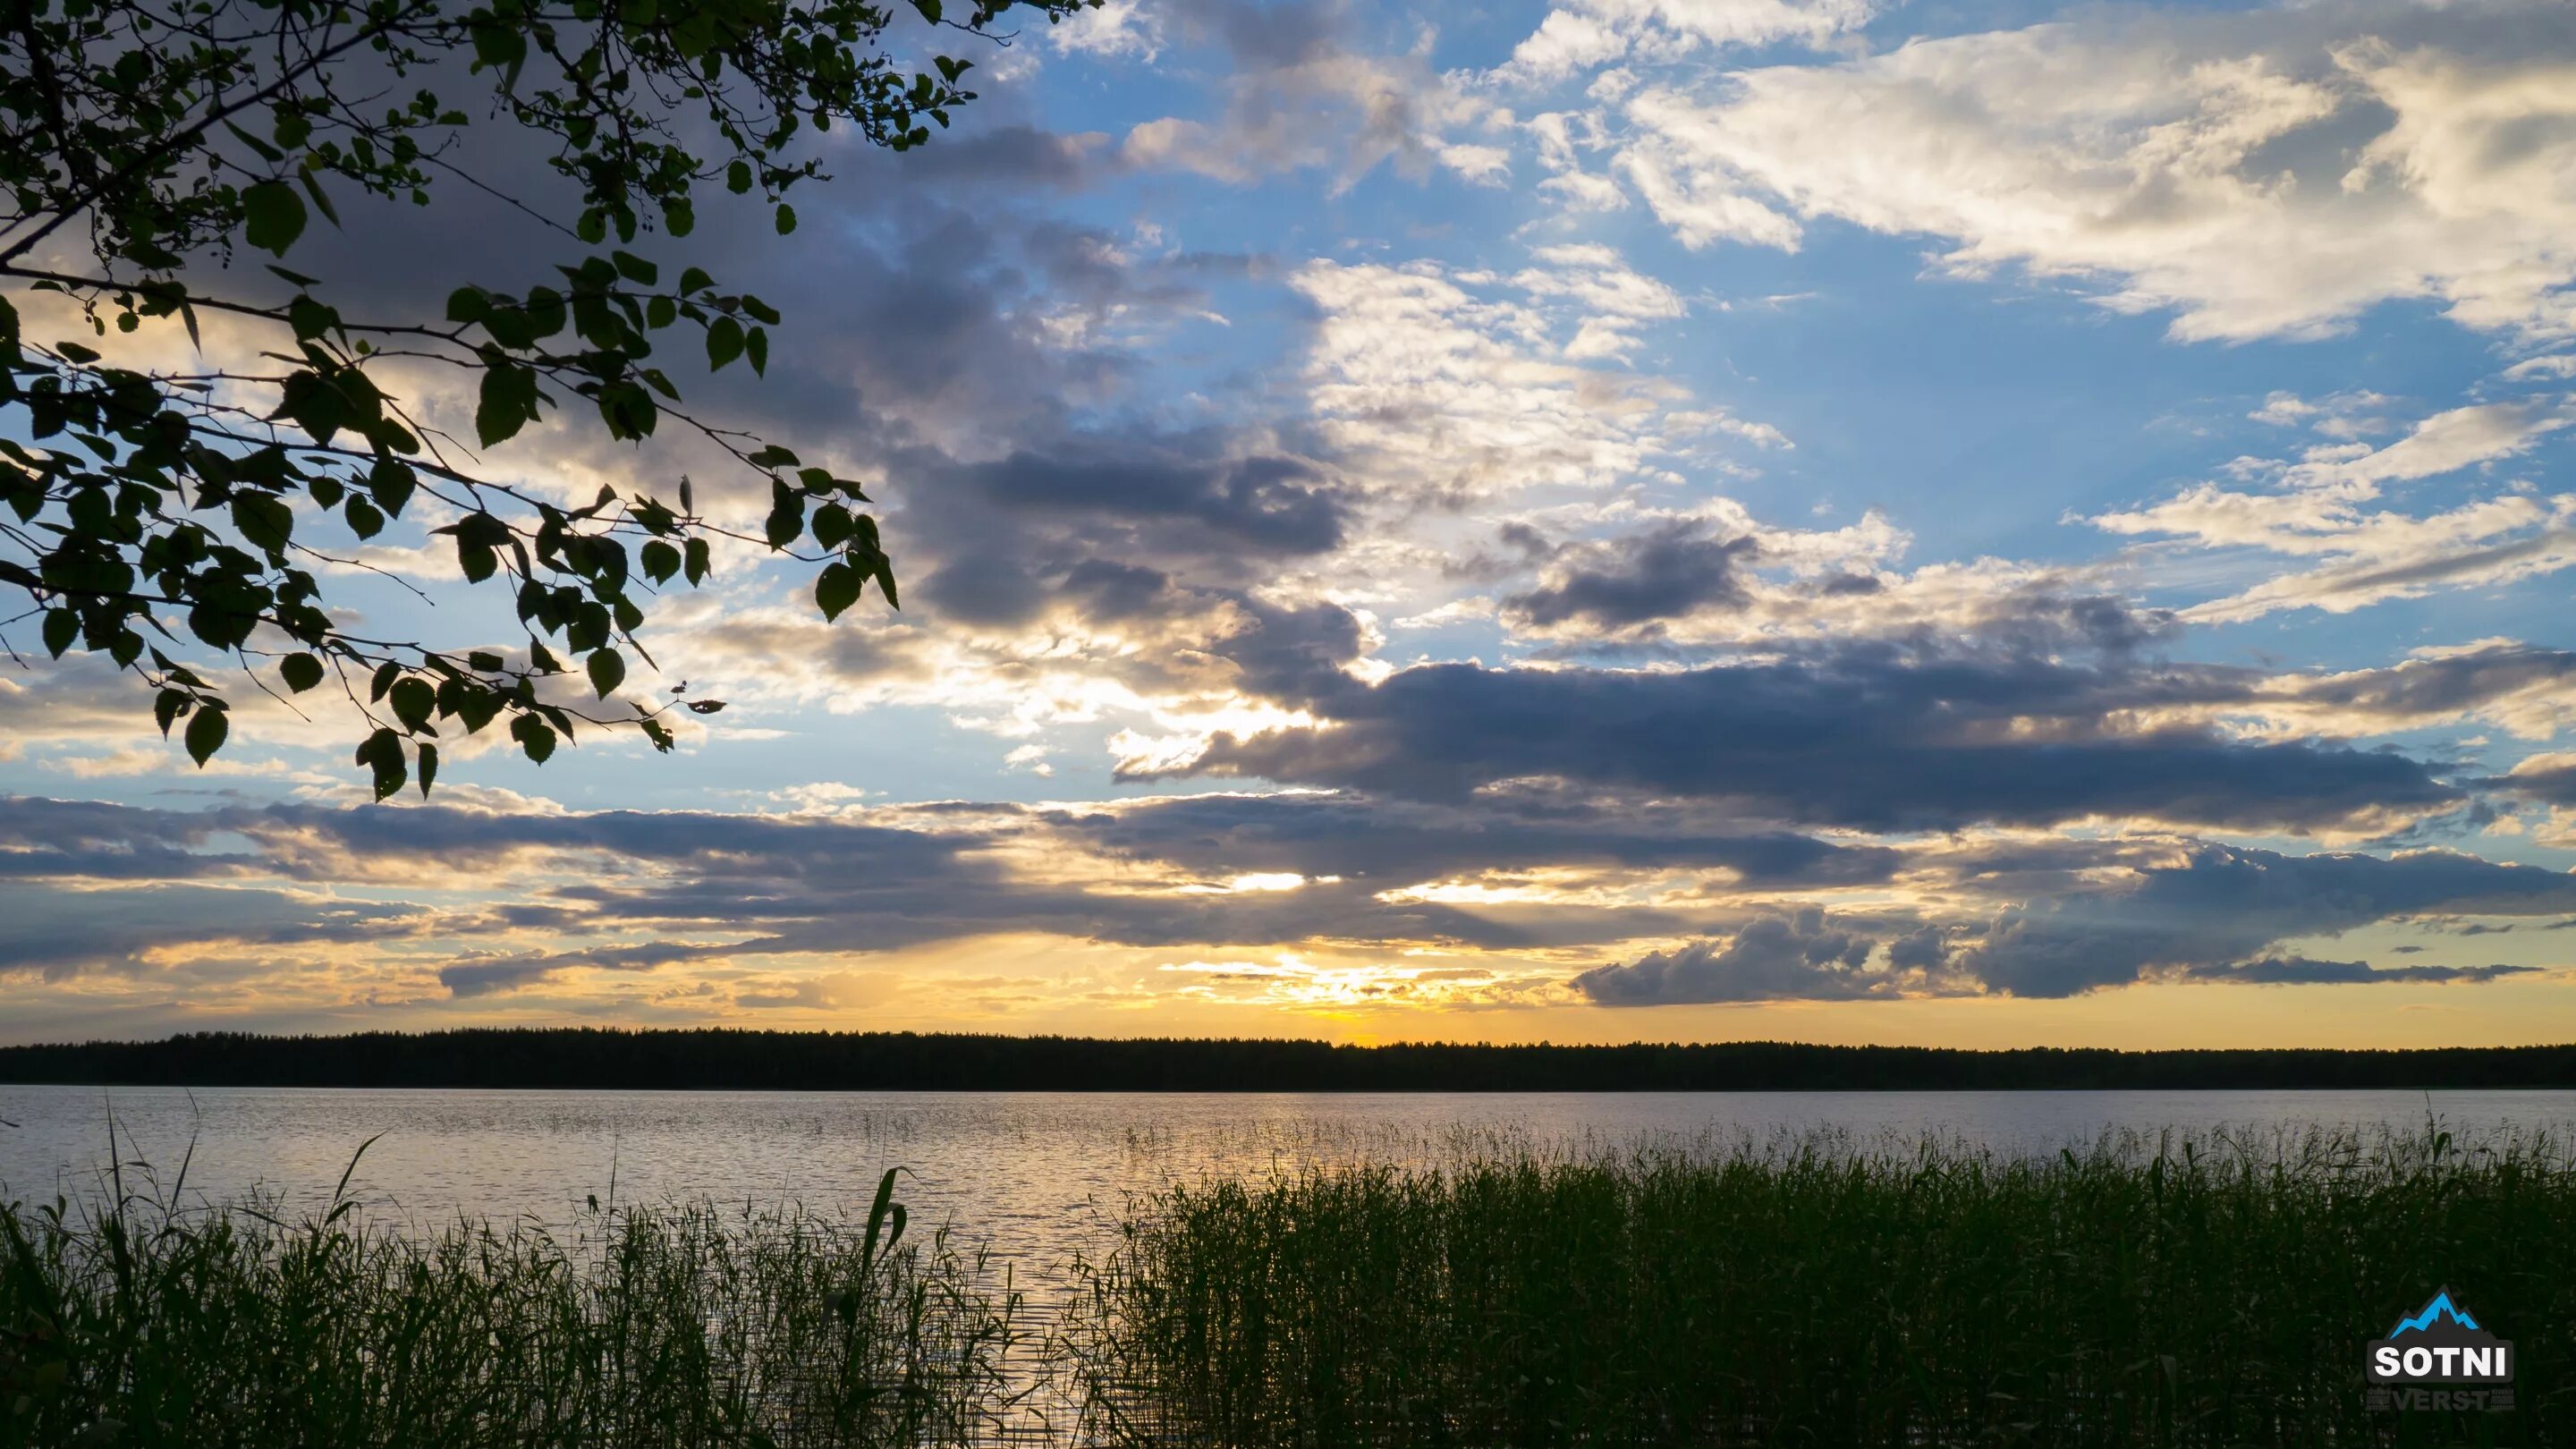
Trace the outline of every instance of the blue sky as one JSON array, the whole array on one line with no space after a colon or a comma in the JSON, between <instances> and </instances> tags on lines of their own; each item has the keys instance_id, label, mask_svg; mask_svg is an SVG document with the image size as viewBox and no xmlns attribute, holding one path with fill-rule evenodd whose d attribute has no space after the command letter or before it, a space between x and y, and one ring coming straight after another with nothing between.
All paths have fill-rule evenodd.
<instances>
[{"instance_id":1,"label":"blue sky","mask_svg":"<svg viewBox=\"0 0 2576 1449\"><path fill-rule=\"evenodd\" d=\"M1586 0L1484 8L1132 0L978 54L983 96L934 146L903 158L842 152L794 238L711 224L690 245L787 309L778 385L711 394L875 485L907 595L824 627L796 570L746 553L654 614L659 677L731 702L672 759L606 740L537 766L467 744L433 803L359 804L340 720L243 712L243 743L205 774L156 736L132 687L85 658L0 676L0 847L15 861L0 964L9 1036L564 1020L1536 1039L1776 1037L1949 1043L2374 1044L2563 1039L2576 1006L2576 653L2564 624L2576 517L2576 23L2562 5L1958 6L1847 0ZM353 574L342 602L428 633L502 629L418 532L371 555L420 591ZM692 465L559 431L488 461L565 492ZM394 292L387 247L510 266L508 245L458 212L456 236L397 236L356 218L322 275Z\"/></svg>"}]
</instances>

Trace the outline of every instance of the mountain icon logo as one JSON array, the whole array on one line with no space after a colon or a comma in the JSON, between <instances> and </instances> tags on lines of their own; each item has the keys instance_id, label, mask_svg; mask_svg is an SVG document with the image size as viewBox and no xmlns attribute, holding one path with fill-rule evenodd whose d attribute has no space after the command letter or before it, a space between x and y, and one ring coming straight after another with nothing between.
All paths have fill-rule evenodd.
<instances>
[{"instance_id":1,"label":"mountain icon logo","mask_svg":"<svg viewBox=\"0 0 2576 1449\"><path fill-rule=\"evenodd\" d=\"M2447 1322L2469 1330L2479 1330L2479 1324L2452 1301L2448 1291L2443 1289L2417 1313L2401 1320L2389 1333L2388 1338L2394 1340L2408 1333L2426 1331L2437 1323Z\"/></svg>"},{"instance_id":2,"label":"mountain icon logo","mask_svg":"<svg viewBox=\"0 0 2576 1449\"><path fill-rule=\"evenodd\" d=\"M2396 1386L2468 1384L2502 1386L2512 1381L2513 1345L2488 1330L2444 1287L2416 1312L2401 1318L2385 1337L2367 1345L2366 1368L2371 1384Z\"/></svg>"}]
</instances>

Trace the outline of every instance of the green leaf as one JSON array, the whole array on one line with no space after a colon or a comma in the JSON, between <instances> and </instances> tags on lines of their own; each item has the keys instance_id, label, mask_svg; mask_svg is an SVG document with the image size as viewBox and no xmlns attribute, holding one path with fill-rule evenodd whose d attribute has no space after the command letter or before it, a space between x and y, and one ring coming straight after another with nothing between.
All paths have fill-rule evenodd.
<instances>
[{"instance_id":1,"label":"green leaf","mask_svg":"<svg viewBox=\"0 0 2576 1449\"><path fill-rule=\"evenodd\" d=\"M710 546L705 538L689 538L685 544L685 571L688 582L694 586L702 583L711 571Z\"/></svg>"},{"instance_id":2,"label":"green leaf","mask_svg":"<svg viewBox=\"0 0 2576 1449\"><path fill-rule=\"evenodd\" d=\"M797 219L794 208L782 202L775 210L775 227L777 234L784 236L790 234L796 229Z\"/></svg>"},{"instance_id":3,"label":"green leaf","mask_svg":"<svg viewBox=\"0 0 2576 1449\"><path fill-rule=\"evenodd\" d=\"M439 753L436 745L424 742L419 747L418 788L424 799L428 797L438 769Z\"/></svg>"},{"instance_id":4,"label":"green leaf","mask_svg":"<svg viewBox=\"0 0 2576 1449\"><path fill-rule=\"evenodd\" d=\"M416 487L416 475L408 465L389 459L379 459L371 470L368 481L369 490L378 506L388 515L398 516Z\"/></svg>"},{"instance_id":5,"label":"green leaf","mask_svg":"<svg viewBox=\"0 0 2576 1449\"><path fill-rule=\"evenodd\" d=\"M80 631L80 622L77 614L69 608L58 608L45 613L42 634L45 646L53 657L60 658L77 639Z\"/></svg>"},{"instance_id":6,"label":"green leaf","mask_svg":"<svg viewBox=\"0 0 2576 1449\"><path fill-rule=\"evenodd\" d=\"M720 370L742 354L745 347L745 336L740 324L728 316L720 316L707 328L706 347L711 370Z\"/></svg>"},{"instance_id":7,"label":"green leaf","mask_svg":"<svg viewBox=\"0 0 2576 1449\"><path fill-rule=\"evenodd\" d=\"M286 156L278 148L244 130L229 119L222 123L226 130L264 160L272 164L282 162Z\"/></svg>"},{"instance_id":8,"label":"green leaf","mask_svg":"<svg viewBox=\"0 0 2576 1449\"><path fill-rule=\"evenodd\" d=\"M425 680L415 676L402 679L389 690L389 702L396 715L409 728L417 732L427 724L435 705L435 688Z\"/></svg>"},{"instance_id":9,"label":"green leaf","mask_svg":"<svg viewBox=\"0 0 2576 1449\"><path fill-rule=\"evenodd\" d=\"M602 647L591 652L587 659L587 673L596 695L601 698L608 696L624 679L626 670L623 660L613 648Z\"/></svg>"},{"instance_id":10,"label":"green leaf","mask_svg":"<svg viewBox=\"0 0 2576 1449\"><path fill-rule=\"evenodd\" d=\"M488 366L481 381L476 419L477 432L482 446L489 447L515 436L530 419L535 395L535 377L531 369L509 364Z\"/></svg>"},{"instance_id":11,"label":"green leaf","mask_svg":"<svg viewBox=\"0 0 2576 1449\"><path fill-rule=\"evenodd\" d=\"M801 498L789 494L778 501L765 520L765 538L773 550L783 550L795 542L805 527Z\"/></svg>"},{"instance_id":12,"label":"green leaf","mask_svg":"<svg viewBox=\"0 0 2576 1449\"><path fill-rule=\"evenodd\" d=\"M645 542L640 551L640 563L646 575L656 584L666 583L679 572L682 562L680 551L659 538Z\"/></svg>"},{"instance_id":13,"label":"green leaf","mask_svg":"<svg viewBox=\"0 0 2576 1449\"><path fill-rule=\"evenodd\" d=\"M272 180L255 184L241 193L245 222L245 240L252 246L282 256L304 231L308 220L305 203L287 183Z\"/></svg>"},{"instance_id":14,"label":"green leaf","mask_svg":"<svg viewBox=\"0 0 2576 1449\"><path fill-rule=\"evenodd\" d=\"M745 348L748 359L756 374L765 376L765 370L768 353L767 335L764 329L756 327L749 330L745 339Z\"/></svg>"},{"instance_id":15,"label":"green leaf","mask_svg":"<svg viewBox=\"0 0 2576 1449\"><path fill-rule=\"evenodd\" d=\"M207 762L225 743L229 728L225 710L205 705L195 710L185 732L184 740L187 751L196 764L202 769Z\"/></svg>"},{"instance_id":16,"label":"green leaf","mask_svg":"<svg viewBox=\"0 0 2576 1449\"><path fill-rule=\"evenodd\" d=\"M862 597L865 581L862 575L846 563L836 561L825 568L818 577L814 592L816 602L827 621L835 620Z\"/></svg>"},{"instance_id":17,"label":"green leaf","mask_svg":"<svg viewBox=\"0 0 2576 1449\"><path fill-rule=\"evenodd\" d=\"M467 657L468 666L475 670L485 672L496 672L504 668L506 661L500 653L489 651L470 651Z\"/></svg>"},{"instance_id":18,"label":"green leaf","mask_svg":"<svg viewBox=\"0 0 2576 1449\"><path fill-rule=\"evenodd\" d=\"M191 697L182 690L165 688L157 695L154 710L161 732L166 738L175 719L187 713L193 704Z\"/></svg>"},{"instance_id":19,"label":"green leaf","mask_svg":"<svg viewBox=\"0 0 2576 1449\"><path fill-rule=\"evenodd\" d=\"M243 492L232 499L231 514L234 524L253 545L269 552L282 552L290 541L293 527L293 512L283 500L265 493Z\"/></svg>"},{"instance_id":20,"label":"green leaf","mask_svg":"<svg viewBox=\"0 0 2576 1449\"><path fill-rule=\"evenodd\" d=\"M321 661L311 653L300 652L284 657L279 667L281 677L293 693L305 692L319 685L324 677L325 669Z\"/></svg>"},{"instance_id":21,"label":"green leaf","mask_svg":"<svg viewBox=\"0 0 2576 1449\"><path fill-rule=\"evenodd\" d=\"M340 225L335 209L321 189L313 170L308 167L299 173L299 178L314 207L336 228Z\"/></svg>"},{"instance_id":22,"label":"green leaf","mask_svg":"<svg viewBox=\"0 0 2576 1449\"><path fill-rule=\"evenodd\" d=\"M532 714L519 714L512 722L510 729L512 737L520 743L526 756L534 763L543 764L555 750L555 733L543 722Z\"/></svg>"},{"instance_id":23,"label":"green leaf","mask_svg":"<svg viewBox=\"0 0 2576 1449\"><path fill-rule=\"evenodd\" d=\"M611 259L618 273L637 284L650 287L658 281L658 266L649 260L622 249L612 250Z\"/></svg>"},{"instance_id":24,"label":"green leaf","mask_svg":"<svg viewBox=\"0 0 2576 1449\"><path fill-rule=\"evenodd\" d=\"M365 498L353 495L346 500L345 517L352 531L362 540L374 537L384 529L386 521L384 514Z\"/></svg>"},{"instance_id":25,"label":"green leaf","mask_svg":"<svg viewBox=\"0 0 2576 1449\"><path fill-rule=\"evenodd\" d=\"M399 791L407 780L408 764L401 738L392 728L379 727L355 751L355 762L371 768L376 801L381 802Z\"/></svg>"}]
</instances>

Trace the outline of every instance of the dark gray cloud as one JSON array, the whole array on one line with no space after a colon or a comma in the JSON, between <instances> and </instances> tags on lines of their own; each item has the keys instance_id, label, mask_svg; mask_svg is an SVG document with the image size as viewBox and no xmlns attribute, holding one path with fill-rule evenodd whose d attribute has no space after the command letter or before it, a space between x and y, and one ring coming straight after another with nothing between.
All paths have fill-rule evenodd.
<instances>
[{"instance_id":1,"label":"dark gray cloud","mask_svg":"<svg viewBox=\"0 0 2576 1449\"><path fill-rule=\"evenodd\" d=\"M2525 692L2576 686L2576 651L2499 643L2453 654L2404 660L2384 668L2300 680L2295 694L2303 702L2382 717L2439 720L2462 718L2481 706Z\"/></svg>"},{"instance_id":2,"label":"dark gray cloud","mask_svg":"<svg viewBox=\"0 0 2576 1449\"><path fill-rule=\"evenodd\" d=\"M1563 866L1648 870L1724 871L1765 887L1867 884L1886 881L1898 867L1898 852L1874 845L1837 844L1794 832L1746 830L1720 813L1665 802L1615 801L1524 795L1487 800L1472 809L1352 796L1218 794L1170 799L1096 813L1058 812L1049 817L1066 834L1119 857L1166 862L1213 876L1275 872L1353 877L1383 887L1472 873Z\"/></svg>"},{"instance_id":3,"label":"dark gray cloud","mask_svg":"<svg viewBox=\"0 0 2576 1449\"><path fill-rule=\"evenodd\" d=\"M1873 968L1869 963L1878 941L1834 924L1822 909L1810 908L1785 916L1766 916L1750 921L1725 942L1700 941L1666 952L1651 953L1632 963L1597 968L1576 977L1575 988L1606 1007L1776 1000L1849 1000L1921 994L1931 982L1920 970Z\"/></svg>"},{"instance_id":4,"label":"dark gray cloud","mask_svg":"<svg viewBox=\"0 0 2576 1449\"><path fill-rule=\"evenodd\" d=\"M228 944L250 949L320 943L361 943L409 933L404 920L422 913L408 905L303 897L273 890L167 883L75 891L40 885L0 882L0 976L30 972L55 981L89 969L128 970L140 967L150 952L173 947Z\"/></svg>"},{"instance_id":5,"label":"dark gray cloud","mask_svg":"<svg viewBox=\"0 0 2576 1449\"><path fill-rule=\"evenodd\" d=\"M2187 977L2225 972L2289 939L2337 934L2380 921L2431 914L2560 915L2576 905L2576 875L2528 865L2501 864L2454 852L2426 851L2389 858L2356 854L2291 855L2217 844L2194 846L2181 863L2142 870L2133 886L2113 891L2075 891L2004 912L1956 953L1952 964L1993 989L2021 996L2066 996L2169 972Z\"/></svg>"},{"instance_id":6,"label":"dark gray cloud","mask_svg":"<svg viewBox=\"0 0 2576 1449\"><path fill-rule=\"evenodd\" d=\"M2203 843L2178 863L2137 870L2127 886L2077 886L1989 917L1905 926L1897 917L1830 916L1817 907L1757 917L1725 939L1709 939L1579 975L1575 987L1600 1005L1623 1006L1787 999L1842 1000L1975 992L2023 997L2064 997L2151 980L2264 985L2483 983L2508 977L2546 974L2546 968L2503 964L2379 966L2281 953L2278 944L2426 914L2555 915L2576 899L2576 875L2435 851L2390 858L2350 854L2292 855Z\"/></svg>"},{"instance_id":7,"label":"dark gray cloud","mask_svg":"<svg viewBox=\"0 0 2576 1449\"><path fill-rule=\"evenodd\" d=\"M1591 548L1551 569L1539 587L1505 597L1504 607L1513 619L1531 627L1550 628L1576 621L1611 630L1683 616L1714 606L1743 604L1747 597L1741 570L1761 557L1759 542L1751 536L1714 537L1696 520L1670 520L1637 537Z\"/></svg>"},{"instance_id":8,"label":"dark gray cloud","mask_svg":"<svg viewBox=\"0 0 2576 1449\"><path fill-rule=\"evenodd\" d=\"M2363 976L2281 952L2280 943L2400 918L2537 917L2559 926L2576 907L2576 876L2449 853L2293 856L2204 843L2165 863L2121 866L2144 846L2024 847L2024 862L1993 851L1915 861L1973 893L2027 887L2022 903L1985 918L1926 919L1904 908L1829 916L1813 908L1653 907L1527 902L1465 909L1394 890L1407 884L1535 871L1711 873L1745 890L1781 892L1893 881L1904 858L1891 849L1729 826L1725 813L1674 801L1595 801L1559 791L1503 792L1473 807L1344 796L1197 796L1091 811L972 805L863 818L619 811L541 815L437 807L226 806L202 811L0 799L0 972L132 969L157 948L214 942L249 948L404 937L451 947L439 979L457 997L522 990L569 968L652 971L702 960L798 954L848 957L1014 931L1141 947L1261 946L1300 943L1522 950L1597 948L1643 937L1698 937L1696 944L1585 974L1577 986L1600 1003L1875 997L1973 990L2056 997L2148 979L2224 982L2477 981L2514 973L2503 968L2408 968ZM411 905L397 899L427 875L513 885L489 907ZM1175 887L1285 871L1309 878L1298 890L1135 889L1131 865L1148 864ZM162 883L73 891L69 883L134 879L160 849L187 856ZM1000 863L1029 857L1056 863L1035 878ZM260 883L282 879L337 888L310 896ZM239 887L187 882L189 874L243 878ZM2105 867L2127 869L2126 885L2099 885ZM536 951L515 930L553 935Z\"/></svg>"},{"instance_id":9,"label":"dark gray cloud","mask_svg":"<svg viewBox=\"0 0 2576 1449\"><path fill-rule=\"evenodd\" d=\"M1226 456L1222 437L1202 434L1194 437L1068 436L1046 451L1020 451L998 461L956 467L951 475L997 509L1102 522L1186 523L1253 555L1310 554L1333 548L1342 540L1343 510L1316 464L1283 455Z\"/></svg>"},{"instance_id":10,"label":"dark gray cloud","mask_svg":"<svg viewBox=\"0 0 2576 1449\"><path fill-rule=\"evenodd\" d=\"M2561 755L2530 762L2506 775L2486 778L2478 782L2481 786L2539 803L2556 806L2576 806L2576 755Z\"/></svg>"},{"instance_id":11,"label":"dark gray cloud","mask_svg":"<svg viewBox=\"0 0 2576 1449\"><path fill-rule=\"evenodd\" d=\"M858 955L1019 930L1149 948L1338 941L1504 948L1595 946L1639 932L1701 929L1706 920L1664 911L1581 907L1472 912L1432 901L1377 899L1389 882L1359 873L1292 892L1103 891L1016 876L985 849L997 843L1094 845L1128 860L1174 858L1147 848L1152 827L1130 833L1122 850L1086 838L1088 823L1004 806L969 807L974 819L943 828L930 810L897 827L833 817L618 811L547 815L419 806L336 809L291 804L182 812L104 805L66 813L49 802L0 799L0 844L43 837L56 843L14 848L21 884L0 886L0 907L15 929L0 928L0 969L74 970L129 961L148 948L208 938L257 943L366 939L399 916L410 933L456 944L449 989L463 995L514 990L572 966L641 971L704 958L802 953ZM427 873L514 884L514 898L488 911L321 903L274 891L166 885L128 893L70 894L47 882L80 878L95 858L129 858L138 843L173 839L203 845L221 838L246 840L254 849L211 856L225 872L399 894ZM494 932L522 928L599 938L538 953L476 948ZM112 927L92 928L77 909L10 908L11 902L102 902L125 913ZM1259 864L1217 865L1209 874L1251 873Z\"/></svg>"},{"instance_id":12,"label":"dark gray cloud","mask_svg":"<svg viewBox=\"0 0 2576 1449\"><path fill-rule=\"evenodd\" d=\"M2189 980L2265 985L2404 983L2437 984L2485 982L2508 976L2546 974L2541 967L2502 965L2373 967L2367 963L2274 957L2215 967L2194 967L2182 974Z\"/></svg>"},{"instance_id":13,"label":"dark gray cloud","mask_svg":"<svg viewBox=\"0 0 2576 1449\"><path fill-rule=\"evenodd\" d=\"M1311 702L1334 726L1220 737L1192 768L1200 773L1352 787L1410 798L1461 801L1500 781L1551 777L1590 786L1729 800L1761 818L1877 829L1948 829L1982 821L2045 824L2095 815L2138 815L2240 828L2314 829L2371 811L2441 809L2465 797L2404 755L2313 743L2247 743L2200 726L2120 729L2119 712L2243 697L2245 682L2227 673L2120 663L2082 665L2041 658L1927 657L1893 646L1859 645L1778 660L1666 672L1430 665L1400 671L1373 687L1351 683Z\"/></svg>"}]
</instances>

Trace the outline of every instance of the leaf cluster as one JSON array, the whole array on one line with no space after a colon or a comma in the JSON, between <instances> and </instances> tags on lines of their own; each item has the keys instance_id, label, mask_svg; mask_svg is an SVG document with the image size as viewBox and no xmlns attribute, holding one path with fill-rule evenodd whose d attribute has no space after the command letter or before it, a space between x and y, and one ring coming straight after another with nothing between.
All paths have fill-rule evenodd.
<instances>
[{"instance_id":1,"label":"leaf cluster","mask_svg":"<svg viewBox=\"0 0 2576 1449\"><path fill-rule=\"evenodd\" d=\"M941 56L912 73L884 47L891 11L846 0L12 0L0 38L0 303L0 584L26 602L0 626L31 624L45 652L98 651L145 681L158 723L202 765L227 743L229 698L202 670L227 657L282 701L332 686L366 722L356 754L380 797L436 780L440 740L497 725L540 763L585 725L633 728L668 751L672 708L713 714L720 701L618 702L653 592L705 583L724 537L816 563L816 606L837 619L873 584L894 604L893 566L860 483L686 407L671 356L767 375L780 310L690 264L669 279L648 252L690 236L702 192L757 198L783 235L797 224L788 192L822 175L807 136L846 126L874 145L907 151L950 122L972 62ZM427 205L450 197L519 208L566 240L554 282L509 293L460 277L438 317L351 317L321 280L282 264L345 201ZM634 442L683 429L768 490L772 506L757 533L701 515L686 477L675 493L610 485L581 507L482 472L481 456L550 421ZM458 647L362 634L324 599L330 568L368 569L366 544L402 520L450 542L463 579L510 590L523 638ZM471 172L458 143L478 123L540 145L558 181L546 199L509 195ZM470 441L429 428L390 378L460 372L476 402ZM176 320L196 346L194 366L146 370L91 345L155 319ZM936 0L913 0L922 20L1000 43L1001 0L952 20ZM64 313L86 320L86 339L29 337L24 318ZM244 248L276 261L203 279ZM1097 0L1037 0L1050 21ZM204 317L229 323L210 349Z\"/></svg>"}]
</instances>

